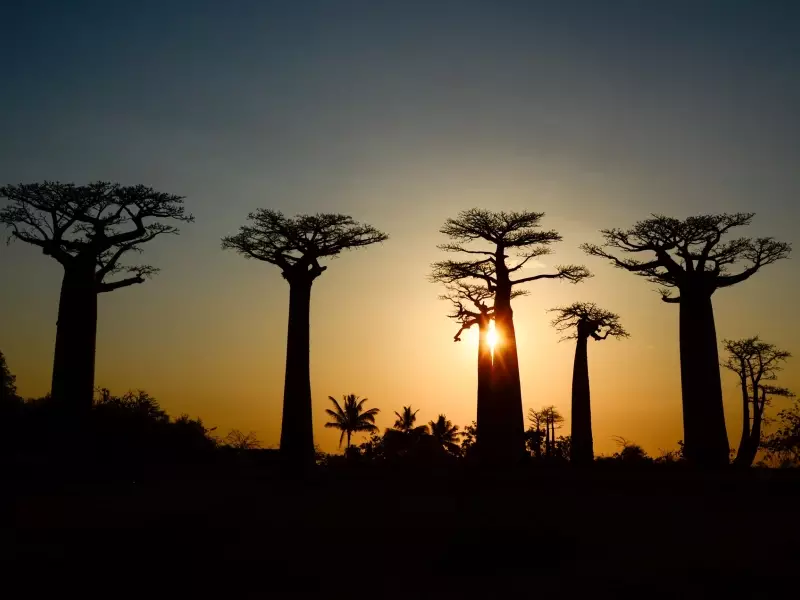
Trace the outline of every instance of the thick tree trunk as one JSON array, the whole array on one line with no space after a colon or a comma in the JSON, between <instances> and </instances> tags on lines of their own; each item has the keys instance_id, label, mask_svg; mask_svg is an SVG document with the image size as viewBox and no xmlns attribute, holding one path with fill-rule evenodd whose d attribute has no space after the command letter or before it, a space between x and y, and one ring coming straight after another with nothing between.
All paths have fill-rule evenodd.
<instances>
[{"instance_id":1,"label":"thick tree trunk","mask_svg":"<svg viewBox=\"0 0 800 600\"><path fill-rule=\"evenodd\" d=\"M750 401L747 384L746 375L740 375L742 398L742 430L739 444L734 462L738 466L749 466L746 461L748 450L749 441L751 433L750 412ZM742 361L741 368L743 374L745 373L745 368L744 361Z\"/></svg>"},{"instance_id":2,"label":"thick tree trunk","mask_svg":"<svg viewBox=\"0 0 800 600\"><path fill-rule=\"evenodd\" d=\"M571 448L570 460L575 464L582 465L590 464L594 461L590 397L590 389L588 365L588 338L580 334L577 340L573 371L572 390Z\"/></svg>"},{"instance_id":3,"label":"thick tree trunk","mask_svg":"<svg viewBox=\"0 0 800 600\"><path fill-rule=\"evenodd\" d=\"M716 334L711 296L706 293L693 293L681 289L680 314L680 352L685 452L688 460L695 465L706 467L720 467L728 464L729 447L724 415Z\"/></svg>"},{"instance_id":4,"label":"thick tree trunk","mask_svg":"<svg viewBox=\"0 0 800 600\"><path fill-rule=\"evenodd\" d=\"M487 455L492 460L502 463L509 464L517 462L524 457L524 423L522 405L519 367L513 317L510 300L511 285L498 285L495 296L494 315L496 330L499 336L499 342L494 351L492 374L492 420L496 420L496 425L488 439Z\"/></svg>"},{"instance_id":5,"label":"thick tree trunk","mask_svg":"<svg viewBox=\"0 0 800 600\"><path fill-rule=\"evenodd\" d=\"M477 432L476 447L480 450L481 442L484 438L489 439L494 428L491 421L492 417L492 351L488 341L489 324L490 320L488 316L481 316L478 321L479 331L477 378Z\"/></svg>"},{"instance_id":6,"label":"thick tree trunk","mask_svg":"<svg viewBox=\"0 0 800 600\"><path fill-rule=\"evenodd\" d=\"M280 449L284 463L292 469L300 469L314 465L315 452L313 441L312 407L309 360L310 340L310 298L312 283L310 279L297 278L290 281L290 294L285 377Z\"/></svg>"},{"instance_id":7,"label":"thick tree trunk","mask_svg":"<svg viewBox=\"0 0 800 600\"><path fill-rule=\"evenodd\" d=\"M97 319L97 296L93 263L78 263L65 269L60 294L52 379L51 395L55 403L68 413L75 416L88 412L91 408L93 400Z\"/></svg>"}]
</instances>

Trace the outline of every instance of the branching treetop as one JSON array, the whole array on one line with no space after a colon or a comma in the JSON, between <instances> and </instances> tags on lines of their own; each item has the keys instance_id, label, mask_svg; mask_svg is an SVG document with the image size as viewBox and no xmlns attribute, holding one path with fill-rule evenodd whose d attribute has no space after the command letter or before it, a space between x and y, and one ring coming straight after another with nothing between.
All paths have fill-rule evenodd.
<instances>
[{"instance_id":1,"label":"branching treetop","mask_svg":"<svg viewBox=\"0 0 800 600\"><path fill-rule=\"evenodd\" d=\"M604 340L609 337L624 338L629 337L629 333L621 325L617 314L603 309L592 303L584 303L578 302L566 307L553 308L548 312L555 312L557 316L553 320L551 324L560 332L570 332L561 339L575 339L582 336L590 336L596 340Z\"/></svg>"},{"instance_id":2,"label":"branching treetop","mask_svg":"<svg viewBox=\"0 0 800 600\"><path fill-rule=\"evenodd\" d=\"M288 279L300 272L315 277L327 269L318 262L321 258L334 257L344 250L362 247L385 241L389 237L373 227L356 222L349 216L337 214L300 215L290 218L278 211L267 209L260 209L248 215L249 224L241 227L238 234L222 238L222 249L233 249L247 258L254 258L281 267L284 277Z\"/></svg>"},{"instance_id":3,"label":"branching treetop","mask_svg":"<svg viewBox=\"0 0 800 600\"><path fill-rule=\"evenodd\" d=\"M457 218L448 219L439 231L455 241L438 246L441 250L484 257L460 261L448 260L434 263L431 279L436 282L450 283L464 279L477 279L484 282L491 291L497 285L497 272L500 267L509 275L523 268L528 261L551 253L550 245L563 239L556 231L541 230L540 222L545 213L529 212L496 212L480 209L470 209L459 213ZM510 281L512 285L543 279L566 279L575 283L592 275L585 267L577 265L556 266L557 273L537 275ZM504 264L508 257L506 250L514 251L519 262L510 268ZM477 241L486 242L492 246L486 248L476 248L469 244Z\"/></svg>"},{"instance_id":4,"label":"branching treetop","mask_svg":"<svg viewBox=\"0 0 800 600\"><path fill-rule=\"evenodd\" d=\"M0 209L0 223L12 229L8 242L15 239L40 247L45 255L52 256L67 268L80 261L91 260L96 264L95 276L100 293L144 281L144 278L158 271L152 266L121 266L118 261L128 252L141 252L141 245L162 234L177 234L179 230L175 227L152 219L171 219L184 222L193 222L193 217L184 211L183 197L156 191L143 185L129 186L100 181L84 185L46 181L41 183L0 186L0 198L7 200L7 205ZM106 283L103 278L120 272L132 273L133 277Z\"/></svg>"},{"instance_id":5,"label":"branching treetop","mask_svg":"<svg viewBox=\"0 0 800 600\"><path fill-rule=\"evenodd\" d=\"M727 360L723 363L724 367L736 373L741 377L747 378L752 388L758 387L762 381L773 381L777 379L777 372L783 369L781 364L793 356L789 352L779 349L774 345L761 341L758 336L740 340L724 340L723 343L728 354ZM777 393L774 395L785 395Z\"/></svg>"},{"instance_id":6,"label":"branching treetop","mask_svg":"<svg viewBox=\"0 0 800 600\"><path fill-rule=\"evenodd\" d=\"M669 288L685 288L699 285L709 293L745 281L764 266L788 257L792 244L777 241L772 238L740 238L723 242L722 238L734 228L749 225L755 213L728 214L695 216L682 220L660 215L638 222L629 230L613 229L601 230L606 242L602 245L585 244L581 247L588 254L608 259L617 267L633 272L667 288L660 291L665 302L677 303L680 299L671 297ZM636 255L643 253L652 255L647 259L621 258L613 254L614 250ZM735 273L730 272L734 264L747 263L743 269Z\"/></svg>"},{"instance_id":7,"label":"branching treetop","mask_svg":"<svg viewBox=\"0 0 800 600\"><path fill-rule=\"evenodd\" d=\"M439 299L449 301L453 307L453 312L447 316L457 321L461 326L454 338L454 341L461 341L461 333L479 323L481 318L491 318L495 309L485 302L494 298L494 292L485 286L457 281L446 286L448 292L438 297ZM520 290L514 290L511 295L512 299L520 296L527 295L528 291ZM475 310L469 308L464 304L471 305Z\"/></svg>"}]
</instances>

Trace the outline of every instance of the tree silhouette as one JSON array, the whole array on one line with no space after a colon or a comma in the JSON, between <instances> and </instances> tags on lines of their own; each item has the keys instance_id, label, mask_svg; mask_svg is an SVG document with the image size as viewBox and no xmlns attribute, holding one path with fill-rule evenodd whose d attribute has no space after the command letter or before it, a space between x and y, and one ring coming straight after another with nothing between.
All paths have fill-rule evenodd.
<instances>
[{"instance_id":1,"label":"tree silhouette","mask_svg":"<svg viewBox=\"0 0 800 600\"><path fill-rule=\"evenodd\" d=\"M379 430L375 425L375 416L381 411L377 408L364 410L363 406L367 398L359 399L355 394L350 394L343 397L343 405L339 404L335 398L328 396L329 400L334 404L335 410L326 409L326 413L333 419L324 426L342 431L339 442L339 448L346 435L347 439L346 449L351 449L351 434L359 432L375 432Z\"/></svg>"},{"instance_id":2,"label":"tree silhouette","mask_svg":"<svg viewBox=\"0 0 800 600\"><path fill-rule=\"evenodd\" d=\"M630 463L639 463L648 462L650 459L645 450L639 445L621 436L612 436L612 437L620 448L620 449L614 456L614 458Z\"/></svg>"},{"instance_id":3,"label":"tree silhouette","mask_svg":"<svg viewBox=\"0 0 800 600\"><path fill-rule=\"evenodd\" d=\"M780 460L782 466L800 466L800 404L796 400L791 408L780 411L778 415L779 427L776 432L768 437L764 444L764 448L771 457L775 457Z\"/></svg>"},{"instance_id":4,"label":"tree silhouette","mask_svg":"<svg viewBox=\"0 0 800 600\"><path fill-rule=\"evenodd\" d=\"M4 354L0 350L0 406L4 406L16 402L18 398L16 384L16 376L12 374L7 364Z\"/></svg>"},{"instance_id":5,"label":"tree silhouette","mask_svg":"<svg viewBox=\"0 0 800 600\"><path fill-rule=\"evenodd\" d=\"M620 324L618 315L600 308L596 304L578 302L566 307L550 309L557 314L551 324L560 332L567 333L563 339L576 339L576 345L572 384L571 444L571 462L581 465L591 464L594 459L588 362L588 338L600 341L612 337L622 338L630 336Z\"/></svg>"},{"instance_id":6,"label":"tree silhouette","mask_svg":"<svg viewBox=\"0 0 800 600\"><path fill-rule=\"evenodd\" d=\"M335 257L343 251L375 244L389 239L387 235L368 225L358 223L347 215L333 214L299 215L289 219L277 210L259 209L248 215L249 224L241 227L238 234L222 238L222 249L232 249L248 258L264 261L279 267L290 288L286 365L280 449L285 461L293 467L313 466L315 458L313 438L309 362L309 325L311 283L328 268L319 264L320 259Z\"/></svg>"},{"instance_id":7,"label":"tree silhouette","mask_svg":"<svg viewBox=\"0 0 800 600\"><path fill-rule=\"evenodd\" d=\"M762 342L757 336L740 340L723 340L728 356L723 366L737 374L740 380L742 399L742 431L738 451L733 463L744 468L751 466L761 445L765 406L769 404L770 396L792 396L788 390L766 383L777 379L777 372L782 369L781 363L791 357L791 353L778 349L775 345Z\"/></svg>"},{"instance_id":8,"label":"tree silhouette","mask_svg":"<svg viewBox=\"0 0 800 600\"><path fill-rule=\"evenodd\" d=\"M448 219L439 231L454 241L438 246L442 250L476 257L471 259L441 261L433 264L432 280L439 282L450 283L464 280L482 282L494 295L494 317L496 329L502 342L495 350L493 359L491 416L488 422L490 427L481 427L478 443L481 454L488 460L504 462L515 461L524 455L524 432L518 359L511 301L514 286L545 279L561 279L577 283L591 275L585 267L575 265L557 266L555 272L513 279L514 274L531 260L550 253L550 245L563 239L556 231L541 231L540 222L545 213L527 212L495 212L479 209L462 211L455 219ZM517 264L509 266L510 253L516 254ZM472 242L484 242L487 246L480 248L472 247Z\"/></svg>"},{"instance_id":9,"label":"tree silhouette","mask_svg":"<svg viewBox=\"0 0 800 600\"><path fill-rule=\"evenodd\" d=\"M0 210L0 223L12 229L9 240L16 239L41 248L43 253L58 261L64 269L59 304L51 393L55 402L68 407L72 414L85 414L92 406L94 379L98 295L143 282L159 270L149 265L125 266L119 262L127 253L140 253L142 245L161 235L179 233L177 228L161 221L167 219L185 222L193 222L193 217L184 212L183 197L155 191L143 185L127 186L105 182L96 182L81 186L47 181L40 183L0 186L0 196L10 203ZM125 277L113 279L119 273L127 273Z\"/></svg>"},{"instance_id":10,"label":"tree silhouette","mask_svg":"<svg viewBox=\"0 0 800 600\"><path fill-rule=\"evenodd\" d=\"M460 435L458 426L454 425L448 420L444 414L440 414L436 421L430 421L428 425L431 435L441 447L451 454L457 456L460 454L460 448L458 442Z\"/></svg>"},{"instance_id":11,"label":"tree silhouette","mask_svg":"<svg viewBox=\"0 0 800 600\"><path fill-rule=\"evenodd\" d=\"M586 243L582 247L588 254L608 259L615 266L634 273L662 286L661 292L664 302L680 304L680 345L684 430L687 459L696 465L713 466L727 465L729 450L723 408L717 341L711 297L715 291L745 281L763 267L789 256L791 245L768 238L740 238L722 243L722 238L734 228L749 225L754 214L750 213L692 216L684 220L657 215L636 223L630 230L614 229L601 230L606 242L601 246ZM649 259L621 258L611 253L615 250L636 255L649 254ZM749 263L740 271L732 274L731 267L743 261ZM679 297L671 296L673 288L678 290Z\"/></svg>"},{"instance_id":12,"label":"tree silhouette","mask_svg":"<svg viewBox=\"0 0 800 600\"><path fill-rule=\"evenodd\" d=\"M236 450L247 450L258 449L262 447L262 444L254 431L251 431L246 434L237 429L233 429L228 433L224 439L224 444L229 447Z\"/></svg>"},{"instance_id":13,"label":"tree silhouette","mask_svg":"<svg viewBox=\"0 0 800 600\"><path fill-rule=\"evenodd\" d=\"M487 422L492 416L491 409L493 354L488 338L490 325L495 309L486 302L494 298L494 292L485 285L470 284L463 281L457 281L446 286L448 292L439 298L448 301L453 305L453 312L448 316L461 324L453 340L457 342L461 341L461 334L477 324L479 332L477 366L477 426L479 439L482 423L484 428L493 429ZM527 294L525 290L513 290L511 299Z\"/></svg>"},{"instance_id":14,"label":"tree silhouette","mask_svg":"<svg viewBox=\"0 0 800 600\"><path fill-rule=\"evenodd\" d=\"M415 426L418 410L414 411L410 405L403 407L402 413L395 412L396 418L393 428L398 431L413 437L428 434L428 429L426 425Z\"/></svg>"},{"instance_id":15,"label":"tree silhouette","mask_svg":"<svg viewBox=\"0 0 800 600\"><path fill-rule=\"evenodd\" d=\"M537 411L531 407L528 412L528 419L531 425L526 434L526 444L533 453L535 458L542 458L542 445L545 440L545 433L544 429L546 424L546 415L541 411Z\"/></svg>"},{"instance_id":16,"label":"tree silhouette","mask_svg":"<svg viewBox=\"0 0 800 600\"><path fill-rule=\"evenodd\" d=\"M556 439L555 429L560 428L564 420L563 416L559 412L553 405L542 408L539 414L545 426L545 456L551 457Z\"/></svg>"}]
</instances>

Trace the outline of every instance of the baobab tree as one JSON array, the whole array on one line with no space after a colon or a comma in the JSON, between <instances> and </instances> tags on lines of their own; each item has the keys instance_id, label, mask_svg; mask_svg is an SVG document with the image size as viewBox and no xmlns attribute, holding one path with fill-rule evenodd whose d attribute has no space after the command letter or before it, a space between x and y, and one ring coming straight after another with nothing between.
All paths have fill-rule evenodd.
<instances>
[{"instance_id":1,"label":"baobab tree","mask_svg":"<svg viewBox=\"0 0 800 600\"><path fill-rule=\"evenodd\" d=\"M494 294L494 320L498 337L502 342L494 353L492 375L492 416L488 422L495 424L490 431L485 428L477 443L483 457L491 461L512 462L524 455L524 432L518 356L511 303L514 286L546 279L559 279L576 283L590 276L587 268L577 265L557 266L553 273L545 273L514 279L515 275L531 260L551 253L550 245L563 240L557 232L542 230L540 223L544 213L526 211L518 212L494 212L477 208L460 212L457 218L447 220L440 231L454 241L439 246L443 251L476 257L472 259L439 261L433 265L432 280L446 284L461 281L482 283ZM512 256L516 264L508 264ZM472 242L486 244L477 247Z\"/></svg>"},{"instance_id":2,"label":"baobab tree","mask_svg":"<svg viewBox=\"0 0 800 600\"><path fill-rule=\"evenodd\" d=\"M597 341L605 340L609 337L624 338L630 336L619 322L619 316L592 303L578 302L566 307L551 309L556 315L551 324L559 331L566 334L561 340L576 340L576 349L574 361L572 385L571 441L571 462L580 465L590 464L594 461L593 446L590 388L588 364L588 342L590 338Z\"/></svg>"},{"instance_id":3,"label":"baobab tree","mask_svg":"<svg viewBox=\"0 0 800 600\"><path fill-rule=\"evenodd\" d=\"M607 259L615 266L634 273L662 286L660 291L663 302L680 305L680 355L685 451L687 459L694 464L713 467L727 464L729 449L723 409L717 340L711 296L718 290L730 287L748 279L763 267L789 256L791 245L768 238L740 238L725 242L721 239L734 228L750 225L754 213L729 214L695 216L683 220L657 215L636 223L630 230L606 229L601 232L605 241L603 245L585 244L581 247L589 254ZM614 251L649 257L645 259L618 257ZM744 261L745 266L737 272L732 272L733 266ZM673 290L678 290L679 296L672 296Z\"/></svg>"},{"instance_id":4,"label":"baobab tree","mask_svg":"<svg viewBox=\"0 0 800 600\"><path fill-rule=\"evenodd\" d=\"M793 394L787 389L769 384L777 379L777 372L782 370L782 363L792 356L789 352L778 349L775 345L763 342L757 336L740 340L726 340L722 341L729 356L722 365L739 376L742 396L742 432L734 464L741 467L750 467L754 461L762 442L762 426L764 422L764 408L769 404L771 396L791 397Z\"/></svg>"},{"instance_id":5,"label":"baobab tree","mask_svg":"<svg viewBox=\"0 0 800 600\"><path fill-rule=\"evenodd\" d=\"M557 427L560 428L564 420L563 416L559 412L553 405L547 407L543 407L539 413L541 419L545 426L545 452L546 456L550 457L556 441L556 436L555 431Z\"/></svg>"},{"instance_id":6,"label":"baobab tree","mask_svg":"<svg viewBox=\"0 0 800 600\"><path fill-rule=\"evenodd\" d=\"M10 241L15 239L41 248L43 253L59 262L64 270L59 303L51 391L52 399L73 415L82 414L91 407L93 401L98 295L141 283L159 271L150 265L123 265L120 261L126 254L142 252L142 245L162 235L179 233L179 229L163 220L191 222L194 218L185 212L182 197L157 191L144 185L128 186L101 181L83 185L47 181L40 183L0 186L0 194L8 203L0 212L0 222L11 229ZM128 275L114 279L120 272Z\"/></svg>"},{"instance_id":7,"label":"baobab tree","mask_svg":"<svg viewBox=\"0 0 800 600\"><path fill-rule=\"evenodd\" d=\"M461 281L457 281L446 286L448 293L440 296L440 299L447 300L453 305L453 312L448 316L459 323L460 327L453 339L459 343L463 332L477 325L478 329L477 388L477 427L479 440L481 429L492 429L488 422L492 414L490 408L492 389L492 368L493 344L490 338L490 326L495 308L487 303L494 299L494 292L484 285L472 284ZM512 298L527 294L525 290L513 290Z\"/></svg>"},{"instance_id":8,"label":"baobab tree","mask_svg":"<svg viewBox=\"0 0 800 600\"><path fill-rule=\"evenodd\" d=\"M385 241L389 236L368 225L359 223L349 216L337 214L300 215L290 218L275 210L259 209L248 215L249 224L242 226L238 234L222 238L222 248L234 250L246 258L260 260L279 267L290 289L287 348L280 450L286 464L293 468L313 465L315 456L313 438L309 357L309 337L310 299L312 283L328 268L320 264L320 260L333 257L346 250L368 246Z\"/></svg>"}]
</instances>

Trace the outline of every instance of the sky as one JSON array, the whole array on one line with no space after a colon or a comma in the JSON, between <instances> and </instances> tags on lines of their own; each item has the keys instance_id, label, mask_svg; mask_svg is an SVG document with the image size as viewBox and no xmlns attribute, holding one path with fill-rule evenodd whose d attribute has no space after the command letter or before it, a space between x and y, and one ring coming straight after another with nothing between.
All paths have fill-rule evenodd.
<instances>
[{"instance_id":1,"label":"sky","mask_svg":"<svg viewBox=\"0 0 800 600\"><path fill-rule=\"evenodd\" d=\"M343 0L70 2L29 0L0 6L4 34L0 39L0 183L111 180L183 195L197 222L148 244L143 257L163 270L152 281L100 296L96 383L115 392L145 388L172 414L190 413L223 434L233 428L255 432L268 447L279 441L289 288L275 267L220 250L220 237L234 233L258 206L296 213L341 212L388 232L387 243L341 255L314 284L311 311L311 368L315 438L323 450L335 451L339 435L324 427L329 395L359 394L380 410L377 425L388 428L403 405L411 404L425 423L442 413L461 426L475 419L476 337L456 345L440 287L427 281L445 219L469 208L545 211L543 226L560 231L564 240L527 273L544 272L559 263L584 263L596 277L579 285L544 280L527 286L531 294L514 302L525 410L554 404L568 419L573 347L549 326L549 307L589 300L620 314L631 339L590 344L589 353L596 453L615 452L614 435L636 441L651 453L674 448L682 437L677 306L663 304L650 283L580 252L581 242L600 242L600 228L629 226L655 212L679 216L754 210L757 219L745 234L798 242L800 191L800 3L773 0L640 2ZM0 345L25 397L49 391L61 266L17 241L0 249ZM757 335L797 354L800 330L794 300L800 292L796 262L789 259L714 297L719 339ZM735 375L722 374L729 438L739 440L739 400ZM800 390L797 368L791 362L780 383Z\"/></svg>"}]
</instances>

